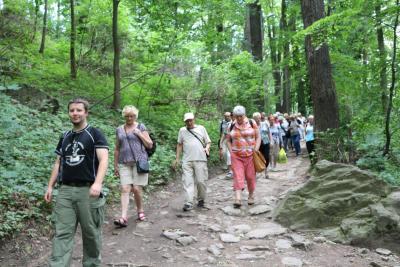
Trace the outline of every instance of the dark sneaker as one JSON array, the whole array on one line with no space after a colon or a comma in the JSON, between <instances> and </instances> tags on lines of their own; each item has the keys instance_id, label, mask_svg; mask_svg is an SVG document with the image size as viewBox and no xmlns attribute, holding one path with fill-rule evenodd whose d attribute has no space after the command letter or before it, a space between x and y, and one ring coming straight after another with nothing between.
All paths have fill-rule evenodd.
<instances>
[{"instance_id":1,"label":"dark sneaker","mask_svg":"<svg viewBox=\"0 0 400 267\"><path fill-rule=\"evenodd\" d=\"M206 207L205 206L204 200L199 200L197 206L197 207L202 208Z\"/></svg>"},{"instance_id":2,"label":"dark sneaker","mask_svg":"<svg viewBox=\"0 0 400 267\"><path fill-rule=\"evenodd\" d=\"M183 211L186 211L184 212L189 211L193 209L193 206L189 204L184 204L183 209Z\"/></svg>"}]
</instances>

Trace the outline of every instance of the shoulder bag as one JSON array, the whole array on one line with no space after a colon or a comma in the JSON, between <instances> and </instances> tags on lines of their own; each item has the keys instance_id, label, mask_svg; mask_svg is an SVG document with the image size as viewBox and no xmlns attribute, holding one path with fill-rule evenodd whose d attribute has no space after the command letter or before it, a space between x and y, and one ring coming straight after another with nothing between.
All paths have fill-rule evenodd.
<instances>
[{"instance_id":1,"label":"shoulder bag","mask_svg":"<svg viewBox=\"0 0 400 267\"><path fill-rule=\"evenodd\" d=\"M137 160L134 153L128 138L126 130L124 124L124 129L128 144L130 148L134 158L136 162L137 173L149 173L150 166L148 160ZM138 138L140 139L139 136Z\"/></svg>"},{"instance_id":2,"label":"shoulder bag","mask_svg":"<svg viewBox=\"0 0 400 267\"><path fill-rule=\"evenodd\" d=\"M203 148L206 148L206 146L197 135L188 128L186 128L198 141L202 144ZM206 153L206 157L209 158L209 153L205 152Z\"/></svg>"}]
</instances>

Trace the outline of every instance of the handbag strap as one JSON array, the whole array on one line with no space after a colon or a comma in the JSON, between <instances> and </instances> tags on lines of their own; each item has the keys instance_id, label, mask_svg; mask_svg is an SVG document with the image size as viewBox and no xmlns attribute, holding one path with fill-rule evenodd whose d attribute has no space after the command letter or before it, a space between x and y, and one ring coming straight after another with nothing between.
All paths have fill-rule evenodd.
<instances>
[{"instance_id":1,"label":"handbag strap","mask_svg":"<svg viewBox=\"0 0 400 267\"><path fill-rule=\"evenodd\" d=\"M131 145L128 138L127 132L125 126L125 125L123 126L127 141L130 148L132 154L135 161L137 161L136 156L135 158L135 153L134 153Z\"/></svg>"},{"instance_id":2,"label":"handbag strap","mask_svg":"<svg viewBox=\"0 0 400 267\"><path fill-rule=\"evenodd\" d=\"M188 128L185 128L198 140L199 140L199 141L202 145L204 149L206 146L197 135Z\"/></svg>"}]
</instances>

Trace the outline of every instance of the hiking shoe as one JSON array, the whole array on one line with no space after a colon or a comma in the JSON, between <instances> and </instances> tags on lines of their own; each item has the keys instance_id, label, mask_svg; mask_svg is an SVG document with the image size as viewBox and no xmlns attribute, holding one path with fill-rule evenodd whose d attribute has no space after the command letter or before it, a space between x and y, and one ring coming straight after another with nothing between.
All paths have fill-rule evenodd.
<instances>
[{"instance_id":1,"label":"hiking shoe","mask_svg":"<svg viewBox=\"0 0 400 267\"><path fill-rule=\"evenodd\" d=\"M225 177L225 179L229 180L232 179L233 173L232 172L228 172Z\"/></svg>"},{"instance_id":2,"label":"hiking shoe","mask_svg":"<svg viewBox=\"0 0 400 267\"><path fill-rule=\"evenodd\" d=\"M202 208L206 207L205 206L204 200L199 200L197 204L197 207Z\"/></svg>"},{"instance_id":3,"label":"hiking shoe","mask_svg":"<svg viewBox=\"0 0 400 267\"><path fill-rule=\"evenodd\" d=\"M184 204L183 209L184 213L185 212L189 211L193 209L193 206L189 204Z\"/></svg>"}]
</instances>

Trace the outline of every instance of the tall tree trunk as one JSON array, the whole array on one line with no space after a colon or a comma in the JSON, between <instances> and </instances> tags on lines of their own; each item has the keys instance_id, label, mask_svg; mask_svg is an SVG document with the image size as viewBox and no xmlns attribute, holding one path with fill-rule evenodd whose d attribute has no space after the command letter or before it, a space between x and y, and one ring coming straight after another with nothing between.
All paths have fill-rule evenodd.
<instances>
[{"instance_id":1,"label":"tall tree trunk","mask_svg":"<svg viewBox=\"0 0 400 267\"><path fill-rule=\"evenodd\" d=\"M328 0L327 2L328 6L327 11L327 16L330 16L332 13L332 7L333 3L332 5L332 0Z\"/></svg>"},{"instance_id":2,"label":"tall tree trunk","mask_svg":"<svg viewBox=\"0 0 400 267\"><path fill-rule=\"evenodd\" d=\"M274 82L274 95L276 99L275 106L275 111L282 111L282 92L281 87L282 81L281 74L281 70L279 65L281 60L281 55L280 50L278 45L278 41L276 21L274 20L273 16L268 16L267 19L268 20L267 24L270 53L272 69L272 73ZM269 9L274 11L275 5L274 0L269 2Z\"/></svg>"},{"instance_id":3,"label":"tall tree trunk","mask_svg":"<svg viewBox=\"0 0 400 267\"><path fill-rule=\"evenodd\" d=\"M397 10L395 19L393 27L393 44L391 68L391 82L389 90L389 95L388 104L386 112L385 125L385 138L386 138L384 150L383 155L387 155L390 151L391 137L390 123L391 113L393 106L393 99L396 81L396 73L397 69L396 66L397 44L397 27L398 27L400 11L399 6L399 2L400 0L396 0L396 4Z\"/></svg>"},{"instance_id":4,"label":"tall tree trunk","mask_svg":"<svg viewBox=\"0 0 400 267\"><path fill-rule=\"evenodd\" d=\"M245 24L244 29L244 36L243 49L251 54L252 52L251 45L251 41L250 24L250 12L249 8L246 8Z\"/></svg>"},{"instance_id":5,"label":"tall tree trunk","mask_svg":"<svg viewBox=\"0 0 400 267\"><path fill-rule=\"evenodd\" d=\"M289 29L287 21L287 5L286 0L282 0L281 7L281 24L280 22L281 29L281 33L283 33L283 58L284 62L283 71L283 78L282 82L283 96L282 107L281 112L285 112L289 113L291 105L290 101L291 87L291 83L289 63L290 53L290 46L288 33Z\"/></svg>"},{"instance_id":6,"label":"tall tree trunk","mask_svg":"<svg viewBox=\"0 0 400 267\"><path fill-rule=\"evenodd\" d=\"M387 88L387 79L386 56L386 51L384 41L384 36L382 23L381 10L381 6L379 2L375 8L376 20L377 28L376 30L378 46L379 56L379 71L380 85L381 95L382 107L385 114L387 110L388 101Z\"/></svg>"},{"instance_id":7,"label":"tall tree trunk","mask_svg":"<svg viewBox=\"0 0 400 267\"><path fill-rule=\"evenodd\" d=\"M57 13L56 22L56 31L55 35L57 39L60 37L61 20L60 18L61 16L61 0L57 0L57 8L56 15Z\"/></svg>"},{"instance_id":8,"label":"tall tree trunk","mask_svg":"<svg viewBox=\"0 0 400 267\"><path fill-rule=\"evenodd\" d=\"M312 36L307 35L305 39L306 58L307 58L309 77L315 117L315 124L316 130L323 131L327 130L328 128L335 129L339 127L339 110L334 82L332 75L332 70L329 53L329 48L326 43L316 46L312 43ZM323 0L301 0L301 6L304 28L306 28L325 16L324 11L324 4Z\"/></svg>"},{"instance_id":9,"label":"tall tree trunk","mask_svg":"<svg viewBox=\"0 0 400 267\"><path fill-rule=\"evenodd\" d=\"M43 20L42 35L41 42L39 50L39 53L43 54L44 53L45 45L46 36L47 28L47 20L48 4L48 0L45 0L44 3L44 13Z\"/></svg>"},{"instance_id":10,"label":"tall tree trunk","mask_svg":"<svg viewBox=\"0 0 400 267\"><path fill-rule=\"evenodd\" d=\"M115 109L119 109L121 100L120 89L121 91L120 82L120 49L118 33L118 6L120 2L120 0L113 0L113 8L112 27L112 31L114 50L113 75L114 73L114 92L113 101L111 107Z\"/></svg>"},{"instance_id":11,"label":"tall tree trunk","mask_svg":"<svg viewBox=\"0 0 400 267\"><path fill-rule=\"evenodd\" d=\"M258 0L255 1L255 2L247 5L248 10L249 10L248 14L249 18L249 26L250 40L251 54L252 54L255 61L262 61L263 57L263 47L262 24L262 15L261 6Z\"/></svg>"},{"instance_id":12,"label":"tall tree trunk","mask_svg":"<svg viewBox=\"0 0 400 267\"><path fill-rule=\"evenodd\" d=\"M74 0L70 0L70 16L71 24L70 43L70 75L72 79L76 79L77 75L77 71L75 55L76 32L75 17L75 5Z\"/></svg>"},{"instance_id":13,"label":"tall tree trunk","mask_svg":"<svg viewBox=\"0 0 400 267\"><path fill-rule=\"evenodd\" d=\"M306 106L306 96L305 98L306 85L305 81L301 78L300 78L297 84L297 101L298 107L297 105L298 112L299 112L303 115L305 115L307 111Z\"/></svg>"},{"instance_id":14,"label":"tall tree trunk","mask_svg":"<svg viewBox=\"0 0 400 267\"><path fill-rule=\"evenodd\" d=\"M40 2L39 0L35 0L35 11L34 26L33 30L32 41L35 40L36 36L38 20L39 11L40 7Z\"/></svg>"},{"instance_id":15,"label":"tall tree trunk","mask_svg":"<svg viewBox=\"0 0 400 267\"><path fill-rule=\"evenodd\" d=\"M278 48L276 34L276 27L275 25L271 23L272 24L268 26L268 32L270 48L271 61L272 65L272 72L274 83L274 94L276 98L276 100L275 107L276 111L280 111L282 109L281 100L282 96L281 95L281 71L279 65L281 56Z\"/></svg>"}]
</instances>

